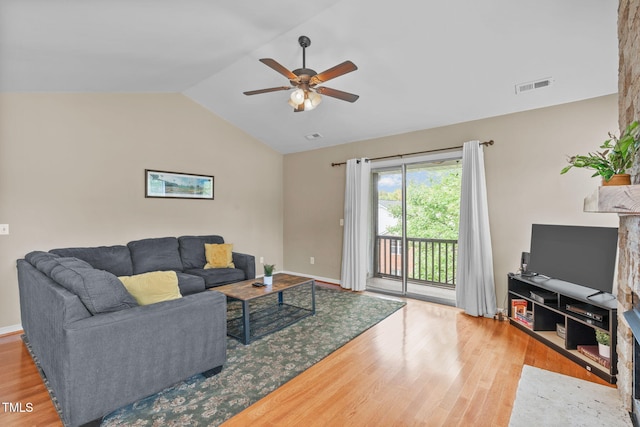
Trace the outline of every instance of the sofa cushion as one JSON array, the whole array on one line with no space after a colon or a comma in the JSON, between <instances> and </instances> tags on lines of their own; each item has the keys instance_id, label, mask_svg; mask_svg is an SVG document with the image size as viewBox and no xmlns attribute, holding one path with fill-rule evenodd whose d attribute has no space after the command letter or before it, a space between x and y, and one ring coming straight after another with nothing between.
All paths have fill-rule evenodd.
<instances>
[{"instance_id":1,"label":"sofa cushion","mask_svg":"<svg viewBox=\"0 0 640 427\"><path fill-rule=\"evenodd\" d=\"M61 257L57 255L40 252L28 254L25 259L64 288L77 295L92 315L103 313L113 312L137 306L136 302L124 287L117 277L107 271L96 269L83 260L70 257Z\"/></svg>"},{"instance_id":2,"label":"sofa cushion","mask_svg":"<svg viewBox=\"0 0 640 427\"><path fill-rule=\"evenodd\" d=\"M205 248L204 244L223 244L224 240L221 236L215 235L207 235L205 236L182 236L178 238L180 250L180 254L185 271L189 269L199 268L200 269L204 267L206 263Z\"/></svg>"},{"instance_id":3,"label":"sofa cushion","mask_svg":"<svg viewBox=\"0 0 640 427\"><path fill-rule=\"evenodd\" d=\"M51 270L59 264L55 259L60 257L57 255L42 251L34 251L25 255L25 260L35 267L40 271L49 277L51 277Z\"/></svg>"},{"instance_id":4,"label":"sofa cushion","mask_svg":"<svg viewBox=\"0 0 640 427\"><path fill-rule=\"evenodd\" d=\"M107 271L117 276L127 276L133 274L133 267L131 259L131 255L128 247L123 245L117 245L115 246L107 246L80 248L67 248L53 249L50 252L63 257L74 257L85 261L95 268Z\"/></svg>"},{"instance_id":5,"label":"sofa cushion","mask_svg":"<svg viewBox=\"0 0 640 427\"><path fill-rule=\"evenodd\" d=\"M205 244L205 257L207 262L204 267L205 269L214 268L235 268L232 258L233 244Z\"/></svg>"},{"instance_id":6,"label":"sofa cushion","mask_svg":"<svg viewBox=\"0 0 640 427\"><path fill-rule=\"evenodd\" d=\"M203 278L198 276L184 273L181 272L177 272L178 284L180 291L180 293L184 296L204 291L205 289L205 282Z\"/></svg>"},{"instance_id":7,"label":"sofa cushion","mask_svg":"<svg viewBox=\"0 0 640 427\"><path fill-rule=\"evenodd\" d=\"M175 271L155 271L136 275L128 276L120 276L119 279L130 294L135 298L139 305L147 305L181 298L182 296L179 290L178 283L178 279Z\"/></svg>"},{"instance_id":8,"label":"sofa cushion","mask_svg":"<svg viewBox=\"0 0 640 427\"><path fill-rule=\"evenodd\" d=\"M216 269L191 269L186 271L186 273L196 275L201 277L204 279L206 288L242 281L246 279L244 271L239 269L231 268L218 268Z\"/></svg>"},{"instance_id":9,"label":"sofa cushion","mask_svg":"<svg viewBox=\"0 0 640 427\"><path fill-rule=\"evenodd\" d=\"M166 237L164 238L151 238L129 242L127 245L130 251L133 265L133 274L138 274L156 271L166 271L170 270L177 271L182 271L183 267L180 257L178 241L175 237Z\"/></svg>"}]
</instances>

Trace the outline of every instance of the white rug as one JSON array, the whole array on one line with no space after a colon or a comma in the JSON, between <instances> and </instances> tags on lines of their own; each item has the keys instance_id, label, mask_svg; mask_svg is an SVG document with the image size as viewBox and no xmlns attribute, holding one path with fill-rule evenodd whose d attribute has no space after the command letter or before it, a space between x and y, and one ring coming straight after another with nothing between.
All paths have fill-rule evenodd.
<instances>
[{"instance_id":1,"label":"white rug","mask_svg":"<svg viewBox=\"0 0 640 427\"><path fill-rule=\"evenodd\" d=\"M529 366L524 364L509 424L510 427L537 426L616 427L632 426L629 413L625 411L617 389Z\"/></svg>"}]
</instances>

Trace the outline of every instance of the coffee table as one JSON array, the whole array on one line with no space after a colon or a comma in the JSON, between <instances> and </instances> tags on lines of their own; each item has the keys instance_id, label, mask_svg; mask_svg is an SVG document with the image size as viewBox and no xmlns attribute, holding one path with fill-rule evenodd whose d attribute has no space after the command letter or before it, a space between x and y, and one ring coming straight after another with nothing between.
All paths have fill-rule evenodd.
<instances>
[{"instance_id":1,"label":"coffee table","mask_svg":"<svg viewBox=\"0 0 640 427\"><path fill-rule=\"evenodd\" d=\"M311 278L280 273L273 276L273 282L272 286L256 287L252 283L262 282L262 279L253 279L212 288L210 290L218 291L226 295L228 300L241 302L242 308L241 316L227 319L227 334L237 339L246 345L256 339L284 328L304 318L315 314L315 280ZM305 307L289 299L285 303L285 292L304 286L310 286L310 306ZM277 302L262 304L251 312L249 302L277 294Z\"/></svg>"}]
</instances>

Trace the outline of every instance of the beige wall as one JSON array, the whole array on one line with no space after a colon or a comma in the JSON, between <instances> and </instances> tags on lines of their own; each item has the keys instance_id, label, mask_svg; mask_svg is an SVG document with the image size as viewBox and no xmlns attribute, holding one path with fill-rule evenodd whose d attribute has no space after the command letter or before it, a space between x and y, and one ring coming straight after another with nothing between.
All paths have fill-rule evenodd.
<instances>
[{"instance_id":1,"label":"beige wall","mask_svg":"<svg viewBox=\"0 0 640 427\"><path fill-rule=\"evenodd\" d=\"M121 244L133 239L173 235L215 233L223 235L238 251L251 253L284 269L334 280L340 279L344 180L344 167L331 167L331 163L355 157L373 157L460 145L463 141L495 139L496 145L485 150L498 304L502 308L506 293L506 273L517 269L520 252L528 248L531 223L552 223L617 226L617 216L610 214L582 214L582 199L599 185L588 171L573 171L563 177L557 173L565 164L565 155L592 150L617 126L617 96L613 95L570 104L289 155L281 155L179 94L4 94L0 98L0 223L9 223L11 235L0 237L0 331L20 323L15 260L31 250L46 250L57 247ZM215 201L144 199L144 168L215 175Z\"/></svg>"},{"instance_id":2,"label":"beige wall","mask_svg":"<svg viewBox=\"0 0 640 427\"><path fill-rule=\"evenodd\" d=\"M582 153L596 149L607 137L607 133L618 129L617 94L579 102L443 127L288 155L284 157L284 227L285 269L336 280L340 279L342 231L338 221L343 217L344 167L331 167L331 163L357 157L374 157L455 146L469 140L495 140L495 145L485 149L485 160L498 306L504 308L506 296L506 274L519 268L520 252L529 250L531 223L618 226L616 214L588 214L582 212L583 199L595 190L599 183L587 170L574 170L563 176L558 173L566 164L566 155ZM308 259L315 256L315 264L311 266Z\"/></svg>"},{"instance_id":3,"label":"beige wall","mask_svg":"<svg viewBox=\"0 0 640 427\"><path fill-rule=\"evenodd\" d=\"M10 236L0 235L0 332L20 323L15 260L34 250L47 250L58 247L122 244L134 239L192 234L221 234L238 251L252 254L283 267L283 235L282 188L283 156L229 124L180 94L2 94L0 98L0 223L10 224ZM144 199L144 172L144 168L215 175L215 200Z\"/></svg>"}]
</instances>

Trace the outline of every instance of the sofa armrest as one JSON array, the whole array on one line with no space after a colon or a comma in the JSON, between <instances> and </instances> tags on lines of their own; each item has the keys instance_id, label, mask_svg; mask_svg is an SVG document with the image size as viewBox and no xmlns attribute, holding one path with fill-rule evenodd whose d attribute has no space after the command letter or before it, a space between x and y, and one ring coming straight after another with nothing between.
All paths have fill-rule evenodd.
<instances>
[{"instance_id":1,"label":"sofa armrest","mask_svg":"<svg viewBox=\"0 0 640 427\"><path fill-rule=\"evenodd\" d=\"M91 318L90 314L78 296L68 291L34 267L24 259L19 259L17 265L21 319L23 331L31 345L32 351L39 360L41 368L48 374L50 372L61 371L66 358L60 344L63 340L63 328L65 324L72 323L85 318Z\"/></svg>"},{"instance_id":2,"label":"sofa armrest","mask_svg":"<svg viewBox=\"0 0 640 427\"><path fill-rule=\"evenodd\" d=\"M243 270L245 273L245 279L248 280L254 279L256 277L255 266L255 257L252 255L234 252L233 251L232 256L233 262L236 268Z\"/></svg>"},{"instance_id":3,"label":"sofa armrest","mask_svg":"<svg viewBox=\"0 0 640 427\"><path fill-rule=\"evenodd\" d=\"M64 396L59 396L63 414L69 414L68 422L72 425L84 423L101 417L120 407L152 394L194 375L223 365L226 359L226 297L219 292L207 291L170 301L95 316L66 325L64 332L64 352L69 355L61 374L64 381Z\"/></svg>"}]
</instances>

